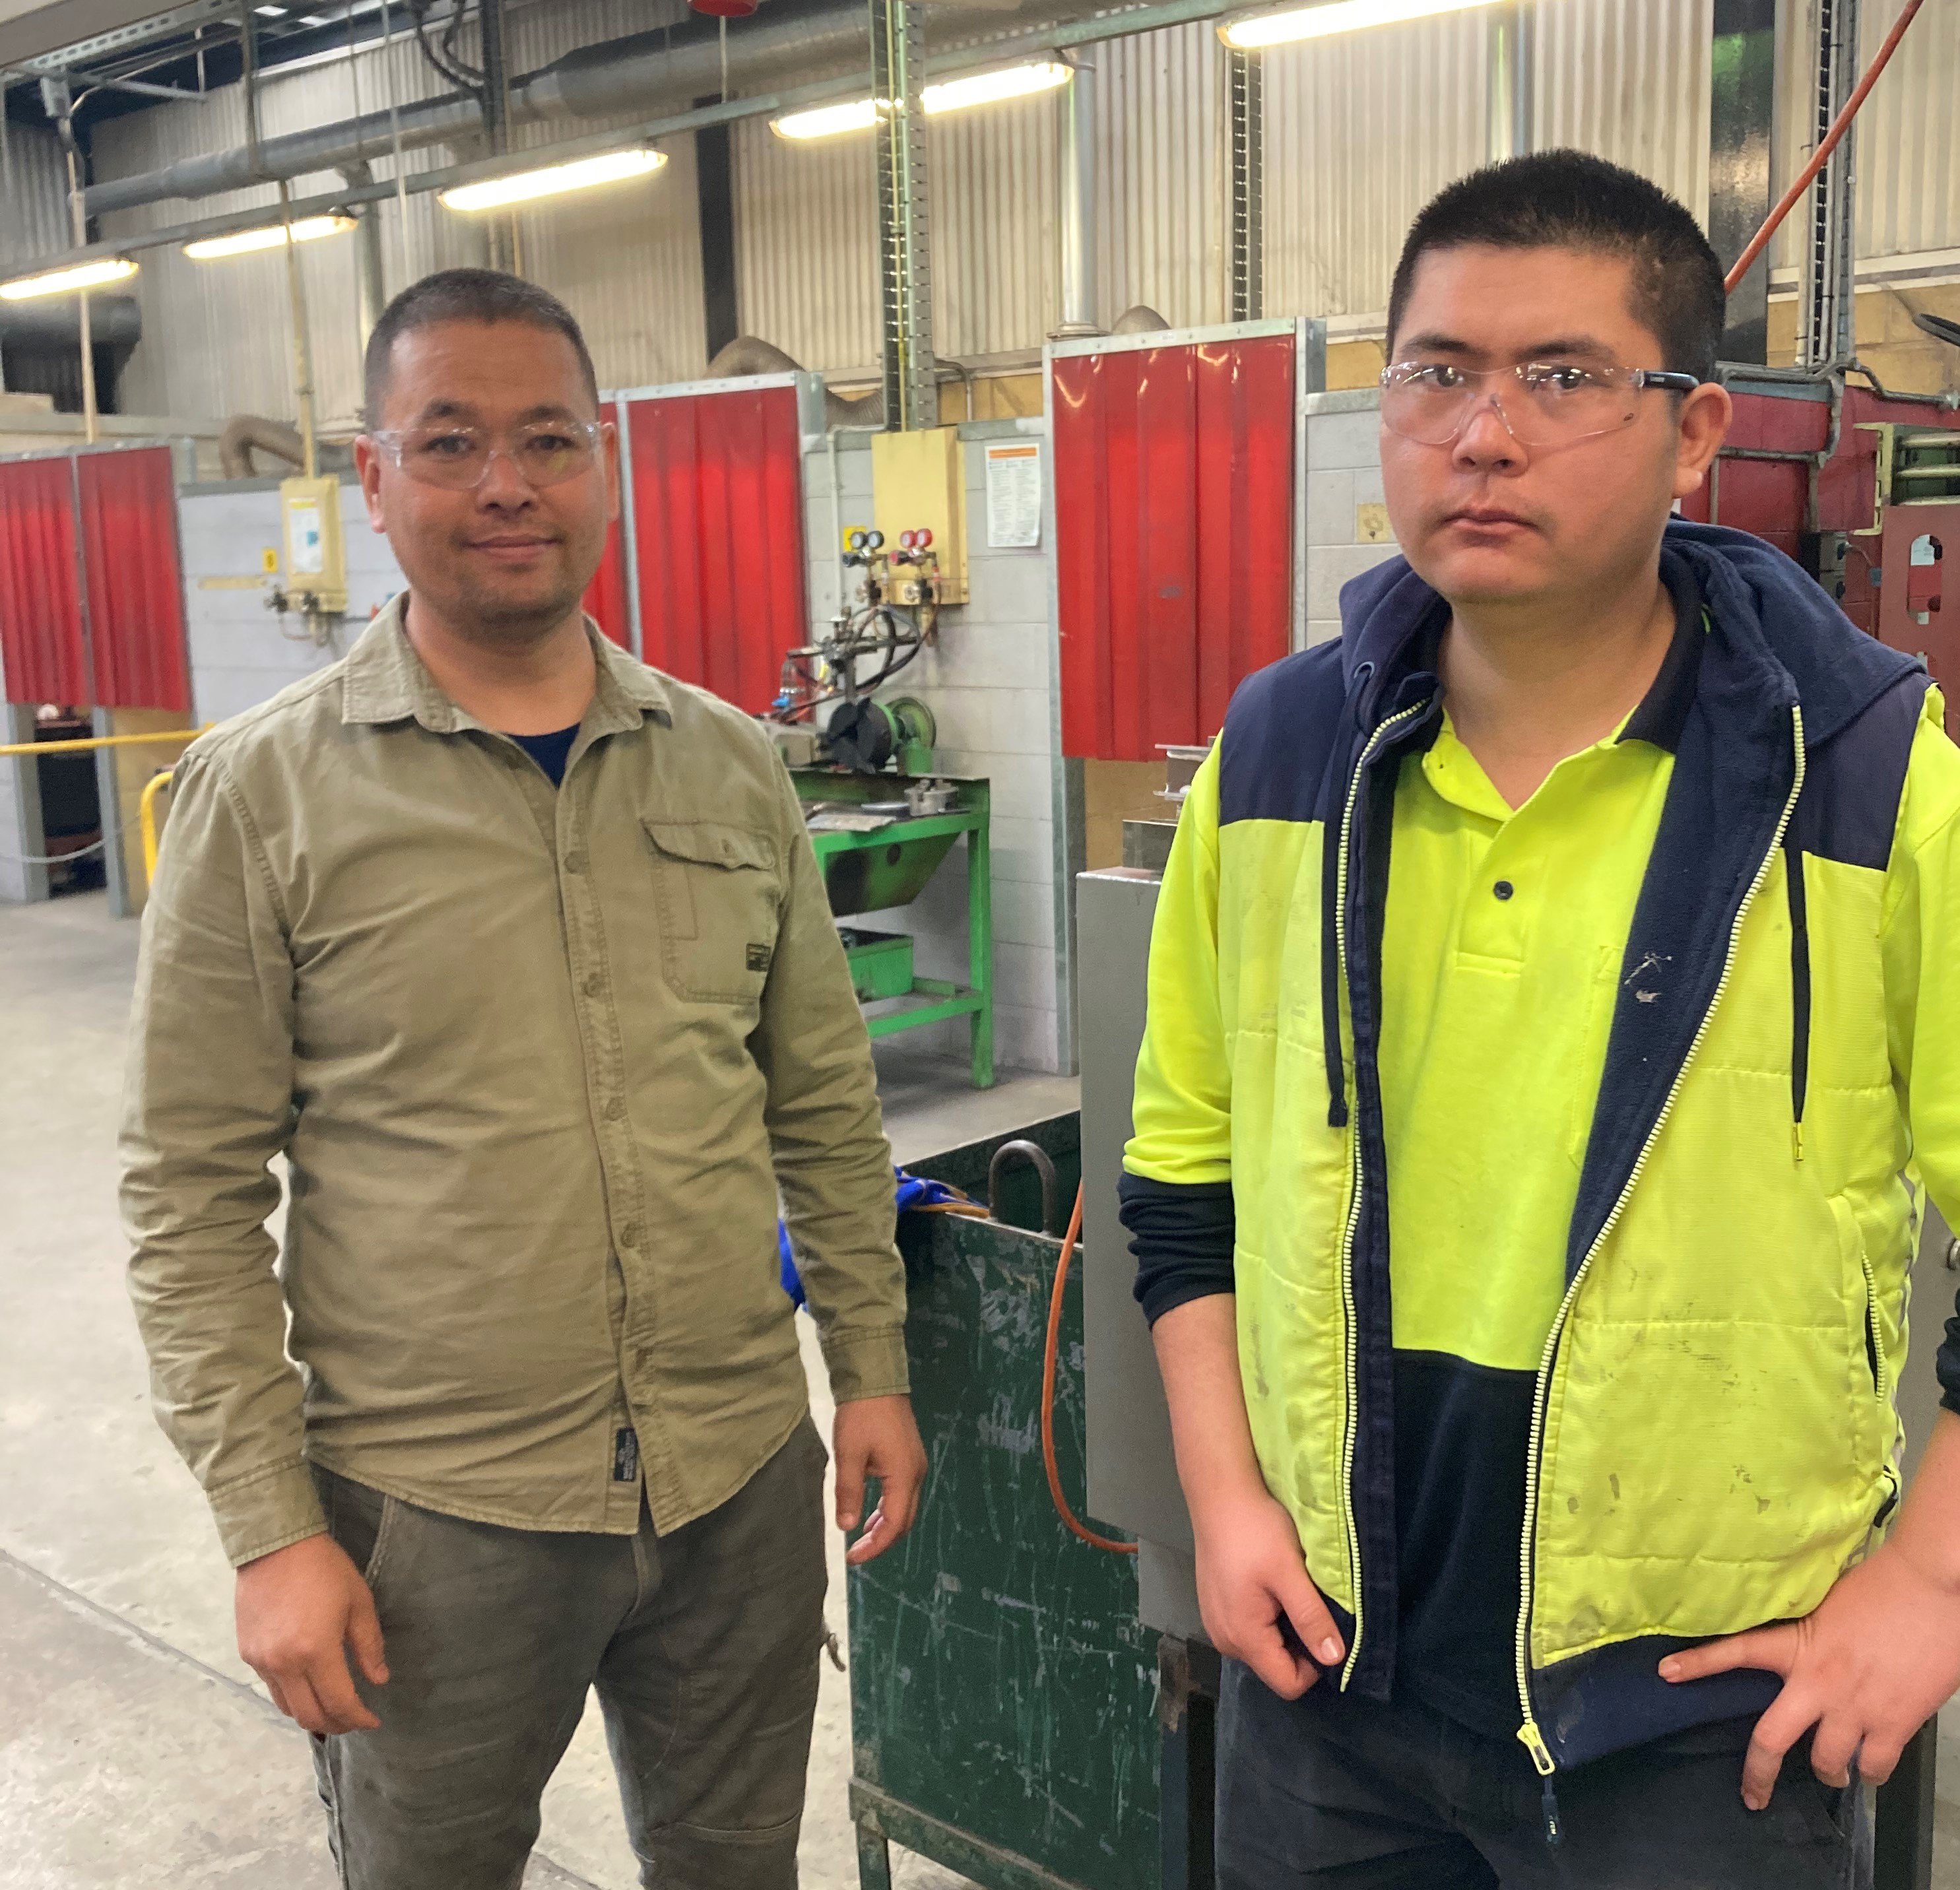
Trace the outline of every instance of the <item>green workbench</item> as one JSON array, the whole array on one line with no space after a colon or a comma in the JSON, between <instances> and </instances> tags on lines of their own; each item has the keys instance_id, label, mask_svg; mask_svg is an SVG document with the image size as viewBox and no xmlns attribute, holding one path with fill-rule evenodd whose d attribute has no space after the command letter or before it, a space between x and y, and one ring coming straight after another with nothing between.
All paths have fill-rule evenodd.
<instances>
[{"instance_id":1,"label":"green workbench","mask_svg":"<svg viewBox=\"0 0 1960 1890\"><path fill-rule=\"evenodd\" d=\"M902 818L873 832L818 831L810 835L835 917L841 918L909 905L963 836L967 848L968 971L965 984L912 975L896 990L876 981L869 966L876 947L848 949L866 1007L866 1026L874 1039L962 1017L970 1019L972 1080L975 1087L990 1087L994 1081L993 966L991 908L990 791L986 780L936 777L959 790L958 808L942 815ZM866 803L902 798L911 782L904 777L809 768L791 771L803 802Z\"/></svg>"}]
</instances>

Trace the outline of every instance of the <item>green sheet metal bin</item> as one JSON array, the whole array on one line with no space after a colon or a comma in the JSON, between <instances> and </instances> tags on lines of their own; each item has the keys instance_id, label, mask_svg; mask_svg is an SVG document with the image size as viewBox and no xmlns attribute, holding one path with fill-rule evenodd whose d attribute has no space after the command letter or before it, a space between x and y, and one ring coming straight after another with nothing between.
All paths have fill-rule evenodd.
<instances>
[{"instance_id":1,"label":"green sheet metal bin","mask_svg":"<svg viewBox=\"0 0 1960 1890\"><path fill-rule=\"evenodd\" d=\"M899 1224L910 1290L906 1335L915 1405L932 1465L920 1522L905 1542L849 1577L854 1765L851 1796L863 1890L889 1890L887 1840L925 1854L989 1890L1134 1890L1159 1881L1158 1637L1138 1624L1134 1558L1096 1550L1068 1533L1049 1500L1039 1440L1043 1339L1059 1238L1036 1231L1044 1216L1035 1172L1020 1165L1003 1172L1001 1209L1017 1227L940 1214L906 1214ZM1084 1472L1080 1267L1068 1287L1058 1360L1055 1421L1059 1474L1079 1507ZM1056 1172L1052 1225L1064 1220L1080 1176L1080 1118L1071 1114L1015 1132L1047 1150ZM982 1198L998 1137L909 1166Z\"/></svg>"}]
</instances>

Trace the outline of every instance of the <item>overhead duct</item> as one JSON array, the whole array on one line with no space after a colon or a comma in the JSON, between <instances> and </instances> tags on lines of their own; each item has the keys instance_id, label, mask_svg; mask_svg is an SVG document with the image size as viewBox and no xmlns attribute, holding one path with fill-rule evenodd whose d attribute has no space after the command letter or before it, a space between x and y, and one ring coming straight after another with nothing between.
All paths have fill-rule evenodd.
<instances>
[{"instance_id":1,"label":"overhead duct","mask_svg":"<svg viewBox=\"0 0 1960 1890\"><path fill-rule=\"evenodd\" d=\"M482 130L481 113L474 97L460 92L263 140L256 152L250 145L193 157L154 171L90 184L83 197L90 218L174 198L194 198L347 167L392 151L397 132L405 151L473 137ZM512 123L586 119L687 107L724 88L720 21L698 19L579 49L511 83L508 117ZM785 77L804 84L869 68L867 25L861 5L773 0L770 17L745 23L728 35L727 79L731 92L754 93ZM1092 11L1080 0L1031 0L1010 16L991 8L934 8L934 39L939 48L1048 25Z\"/></svg>"},{"instance_id":2,"label":"overhead duct","mask_svg":"<svg viewBox=\"0 0 1960 1890\"><path fill-rule=\"evenodd\" d=\"M0 303L0 347L40 350L78 348L79 332L76 307L72 298ZM142 336L142 312L136 298L132 295L94 294L90 297L91 336L93 345L126 352L134 348Z\"/></svg>"}]
</instances>

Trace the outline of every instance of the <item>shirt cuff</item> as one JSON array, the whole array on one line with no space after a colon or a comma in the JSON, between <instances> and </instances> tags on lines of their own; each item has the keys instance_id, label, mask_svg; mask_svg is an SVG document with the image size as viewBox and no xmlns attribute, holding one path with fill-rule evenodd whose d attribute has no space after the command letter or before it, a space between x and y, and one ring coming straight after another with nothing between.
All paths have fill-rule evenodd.
<instances>
[{"instance_id":1,"label":"shirt cuff","mask_svg":"<svg viewBox=\"0 0 1960 1890\"><path fill-rule=\"evenodd\" d=\"M326 1533L327 1525L310 1468L303 1459L294 1459L228 1483L206 1494L224 1551L234 1568L313 1535Z\"/></svg>"},{"instance_id":2,"label":"shirt cuff","mask_svg":"<svg viewBox=\"0 0 1960 1890\"><path fill-rule=\"evenodd\" d=\"M825 1336L822 1345L834 1402L838 1405L874 1397L907 1395L909 1390L908 1366L902 1327Z\"/></svg>"}]
</instances>

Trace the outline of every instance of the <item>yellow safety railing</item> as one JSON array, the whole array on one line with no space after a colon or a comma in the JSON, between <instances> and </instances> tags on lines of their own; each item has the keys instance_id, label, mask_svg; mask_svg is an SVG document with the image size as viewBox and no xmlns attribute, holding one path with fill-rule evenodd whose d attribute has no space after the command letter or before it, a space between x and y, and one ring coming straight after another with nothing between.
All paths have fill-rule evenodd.
<instances>
[{"instance_id":1,"label":"yellow safety railing","mask_svg":"<svg viewBox=\"0 0 1960 1890\"><path fill-rule=\"evenodd\" d=\"M102 748L142 745L174 741L189 742L205 731L202 728L72 739L54 741L0 745L0 756L16 756L53 754Z\"/></svg>"},{"instance_id":2,"label":"yellow safety railing","mask_svg":"<svg viewBox=\"0 0 1960 1890\"><path fill-rule=\"evenodd\" d=\"M159 843L155 807L156 795L172 782L175 770L164 770L154 775L145 785L139 800L139 819L144 857L146 886L154 880Z\"/></svg>"},{"instance_id":3,"label":"yellow safety railing","mask_svg":"<svg viewBox=\"0 0 1960 1890\"><path fill-rule=\"evenodd\" d=\"M78 738L56 741L0 745L0 756L37 756L171 742L188 743L212 726L208 724L202 728ZM175 770L162 770L153 776L144 786L139 800L139 817L144 854L146 884L154 878L158 846L155 804L157 794L171 782Z\"/></svg>"}]
</instances>

